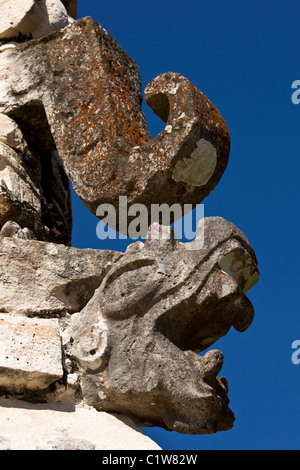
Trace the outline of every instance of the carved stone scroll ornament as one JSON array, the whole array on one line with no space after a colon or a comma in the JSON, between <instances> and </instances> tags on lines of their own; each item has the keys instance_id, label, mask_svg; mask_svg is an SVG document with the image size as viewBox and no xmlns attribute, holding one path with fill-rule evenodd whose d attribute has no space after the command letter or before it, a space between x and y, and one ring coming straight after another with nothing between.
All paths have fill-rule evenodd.
<instances>
[{"instance_id":1,"label":"carved stone scroll ornament","mask_svg":"<svg viewBox=\"0 0 300 470\"><path fill-rule=\"evenodd\" d=\"M199 229L204 228L204 247L200 250L189 251L184 244L175 239L171 231L156 224L151 226L146 244L138 243L129 246L125 254L112 268L106 276L92 299L82 311L73 315L66 350L67 356L71 357L80 378L80 389L85 400L99 410L127 414L141 426L155 425L183 433L211 433L232 428L234 416L228 406L227 379L216 377L222 367L223 357L220 351L212 350L201 356L196 353L205 350L221 337L225 335L232 326L239 331L246 330L253 320L253 306L245 294L258 280L257 260L248 240L235 226L221 218L205 218L199 224ZM158 239L153 235L162 229L169 239Z\"/></svg>"},{"instance_id":2,"label":"carved stone scroll ornament","mask_svg":"<svg viewBox=\"0 0 300 470\"><path fill-rule=\"evenodd\" d=\"M145 89L145 101L166 124L162 132L151 141L144 114L141 107L142 99L140 77L137 65L109 34L100 25L88 17L74 22L67 27L44 38L29 41L2 52L0 74L2 83L0 93L1 111L16 121L31 144L49 151L57 150L75 191L88 208L95 214L100 203L110 203L118 210L119 196L127 196L129 206L135 203L143 203L149 210L151 204L174 203L197 205L212 191L219 181L227 165L230 148L230 140L227 125L214 105L182 75L169 72L161 75L150 82Z\"/></svg>"}]
</instances>

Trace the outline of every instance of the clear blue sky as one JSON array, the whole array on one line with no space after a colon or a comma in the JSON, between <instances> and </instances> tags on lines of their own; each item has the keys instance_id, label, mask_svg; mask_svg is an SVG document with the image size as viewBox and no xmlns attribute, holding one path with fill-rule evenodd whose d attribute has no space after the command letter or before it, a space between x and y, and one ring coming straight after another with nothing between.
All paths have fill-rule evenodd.
<instances>
[{"instance_id":1,"label":"clear blue sky","mask_svg":"<svg viewBox=\"0 0 300 470\"><path fill-rule=\"evenodd\" d=\"M146 2L136 0L110 1L79 0L78 18L90 16L101 24L119 43L136 62L140 68L143 89L152 78L169 70L183 74L216 105L230 128L232 148L229 165L220 183L211 195L204 200L206 216L221 216L237 225L251 241L259 261L260 281L248 294L255 308L255 318L250 328L243 335L234 330L213 346L224 352L224 365L222 371L229 381L230 406L237 418L233 430L209 436L188 436L153 428L145 428L144 432L151 437L164 449L300 449L299 425L300 421L299 390L300 365L294 365L291 360L293 340L300 340L300 314L297 293L299 289L299 152L300 106L292 103L292 81L300 80L299 55L299 29L300 5L298 1L219 0L203 1L154 0ZM99 241L96 236L96 220L74 195L73 205L74 209L73 246L124 250L125 244ZM164 125L144 107L152 137L160 131Z\"/></svg>"}]
</instances>

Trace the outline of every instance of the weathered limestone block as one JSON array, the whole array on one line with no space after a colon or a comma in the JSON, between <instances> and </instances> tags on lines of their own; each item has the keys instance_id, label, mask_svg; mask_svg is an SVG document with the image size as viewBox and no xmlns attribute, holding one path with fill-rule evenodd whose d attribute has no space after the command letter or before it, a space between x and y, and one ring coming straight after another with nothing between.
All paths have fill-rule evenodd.
<instances>
[{"instance_id":1,"label":"weathered limestone block","mask_svg":"<svg viewBox=\"0 0 300 470\"><path fill-rule=\"evenodd\" d=\"M37 151L34 144L30 150L23 134L16 122L5 114L0 114L0 227L10 220L17 222L22 228L26 227L33 232L38 239L61 243L70 244L71 240L72 219L70 186L61 161L56 150Z\"/></svg>"},{"instance_id":2,"label":"weathered limestone block","mask_svg":"<svg viewBox=\"0 0 300 470\"><path fill-rule=\"evenodd\" d=\"M146 101L153 110L166 124L165 128L155 139L151 140L141 106L142 98L139 71L135 63L108 33L100 25L89 18L85 18L45 38L21 44L0 54L0 77L2 82L0 92L1 110L14 119L26 135L28 143L34 137L35 146L48 146L52 150L57 149L76 193L95 215L100 203L111 203L118 212L119 195L127 196L129 207L135 203L143 203L149 210L151 204L174 203L197 205L212 191L219 181L227 165L230 148L230 139L227 125L213 104L183 76L169 72L156 78L146 87L145 94Z\"/></svg>"},{"instance_id":3,"label":"weathered limestone block","mask_svg":"<svg viewBox=\"0 0 300 470\"><path fill-rule=\"evenodd\" d=\"M2 142L13 149L24 153L26 147L26 143L22 133L19 128L16 122L4 114L0 114L0 142Z\"/></svg>"},{"instance_id":4,"label":"weathered limestone block","mask_svg":"<svg viewBox=\"0 0 300 470\"><path fill-rule=\"evenodd\" d=\"M34 234L26 227L22 229L16 222L12 221L7 221L3 226L0 231L0 235L4 237L17 238L25 240L36 240L36 238Z\"/></svg>"},{"instance_id":5,"label":"weathered limestone block","mask_svg":"<svg viewBox=\"0 0 300 470\"><path fill-rule=\"evenodd\" d=\"M154 425L184 433L209 433L231 429L235 417L229 407L227 379L217 377L224 361L221 351L213 350L200 357L197 353L206 349L227 333L232 326L241 332L248 328L253 319L254 311L251 303L245 294L258 280L257 260L249 241L234 225L220 218L212 217L199 221L197 238L192 243L195 249L191 250L174 238L173 232L169 228L152 225L145 245L139 242L129 246L125 253L107 274L93 297L83 310L72 315L70 327L65 331L65 354L73 363L80 380L81 393L87 403L102 411L123 413L131 417L138 424L144 426Z\"/></svg>"},{"instance_id":6,"label":"weathered limestone block","mask_svg":"<svg viewBox=\"0 0 300 470\"><path fill-rule=\"evenodd\" d=\"M3 226L8 220L13 220L23 226L26 226L34 231L39 238L45 238L47 233L46 228L42 223L41 216L41 195L39 189L26 170L23 165L22 158L20 154L5 144L0 142L0 226Z\"/></svg>"},{"instance_id":7,"label":"weathered limestone block","mask_svg":"<svg viewBox=\"0 0 300 470\"><path fill-rule=\"evenodd\" d=\"M98 412L92 408L80 405L76 406L51 404L31 404L17 400L0 398L1 429L0 434L0 450L160 450L159 446L149 438L143 434L131 420L125 416L109 414L104 412Z\"/></svg>"},{"instance_id":8,"label":"weathered limestone block","mask_svg":"<svg viewBox=\"0 0 300 470\"><path fill-rule=\"evenodd\" d=\"M114 262L121 257L121 253L88 249L82 250L66 246L32 240L25 240L7 237L2 235L0 239L0 311L13 314L21 314L29 316L40 316L45 317L62 316L68 313L73 313L82 309L90 299Z\"/></svg>"},{"instance_id":9,"label":"weathered limestone block","mask_svg":"<svg viewBox=\"0 0 300 470\"><path fill-rule=\"evenodd\" d=\"M0 386L9 392L36 391L47 388L51 384L63 376L62 355L62 351L59 324L56 319L47 320L43 319L31 319L21 316L16 316L4 314L0 314Z\"/></svg>"},{"instance_id":10,"label":"weathered limestone block","mask_svg":"<svg viewBox=\"0 0 300 470\"><path fill-rule=\"evenodd\" d=\"M71 0L59 1L61 0L0 0L0 39L4 39L33 38L40 38L67 26L72 20L68 13L70 11L71 16L76 15L77 7L77 1Z\"/></svg>"}]
</instances>

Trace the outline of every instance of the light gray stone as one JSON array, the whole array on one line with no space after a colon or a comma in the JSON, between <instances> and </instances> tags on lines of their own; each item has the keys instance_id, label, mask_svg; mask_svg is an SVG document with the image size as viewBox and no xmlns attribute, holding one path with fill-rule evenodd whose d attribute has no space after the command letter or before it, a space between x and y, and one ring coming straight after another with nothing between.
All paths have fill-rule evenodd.
<instances>
[{"instance_id":1,"label":"light gray stone","mask_svg":"<svg viewBox=\"0 0 300 470\"><path fill-rule=\"evenodd\" d=\"M19 32L18 27L24 18L30 11L34 7L35 0L20 0L16 1L10 0L0 0L0 13L1 17L0 30L0 38L8 38L18 36Z\"/></svg>"},{"instance_id":2,"label":"light gray stone","mask_svg":"<svg viewBox=\"0 0 300 470\"><path fill-rule=\"evenodd\" d=\"M68 450L66 451L75 450L96 450L96 445L91 442L87 440L79 439L65 437L61 438L61 437L58 439L53 441L49 441L45 443L45 446L41 449L37 448L37 450Z\"/></svg>"},{"instance_id":3,"label":"light gray stone","mask_svg":"<svg viewBox=\"0 0 300 470\"><path fill-rule=\"evenodd\" d=\"M22 133L17 124L14 120L10 118L6 115L0 112L0 142L2 142L10 147L15 150L20 150L18 151L24 152L25 146L26 148L26 143Z\"/></svg>"},{"instance_id":4,"label":"light gray stone","mask_svg":"<svg viewBox=\"0 0 300 470\"><path fill-rule=\"evenodd\" d=\"M33 404L18 400L0 398L1 433L0 446L2 441L4 449L8 447L12 450L148 450L157 451L162 449L155 442L146 436L128 417L100 412L81 403L77 405L55 404Z\"/></svg>"},{"instance_id":5,"label":"light gray stone","mask_svg":"<svg viewBox=\"0 0 300 470\"><path fill-rule=\"evenodd\" d=\"M73 313L82 309L90 299L115 261L123 255L117 252L87 249L82 250L66 246L32 240L25 240L0 236L0 311L13 314L19 314L44 317L62 316Z\"/></svg>"},{"instance_id":6,"label":"light gray stone","mask_svg":"<svg viewBox=\"0 0 300 470\"><path fill-rule=\"evenodd\" d=\"M74 1L64 2L57 0L0 0L0 39L7 39L24 37L29 39L32 38L38 38L46 36L54 31L58 30L67 26L73 20L68 14L64 4L66 2L73 15L76 7Z\"/></svg>"},{"instance_id":7,"label":"light gray stone","mask_svg":"<svg viewBox=\"0 0 300 470\"><path fill-rule=\"evenodd\" d=\"M0 142L0 226L3 226L7 221L12 220L35 231L39 237L46 237L46 229L42 223L41 210L41 194L40 189L35 180L39 178L32 178L26 168L23 161L23 156L15 150L2 142Z\"/></svg>"},{"instance_id":8,"label":"light gray stone","mask_svg":"<svg viewBox=\"0 0 300 470\"><path fill-rule=\"evenodd\" d=\"M57 320L35 319L4 314L0 314L0 386L9 392L37 391L45 389L51 384L62 377L63 373L62 360L62 351L59 325Z\"/></svg>"}]
</instances>

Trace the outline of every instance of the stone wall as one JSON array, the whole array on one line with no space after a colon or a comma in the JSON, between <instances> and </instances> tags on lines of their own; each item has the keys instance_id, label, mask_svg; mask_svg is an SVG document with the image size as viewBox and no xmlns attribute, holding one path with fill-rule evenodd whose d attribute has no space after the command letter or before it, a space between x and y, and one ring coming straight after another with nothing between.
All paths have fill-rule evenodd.
<instances>
[{"instance_id":1,"label":"stone wall","mask_svg":"<svg viewBox=\"0 0 300 470\"><path fill-rule=\"evenodd\" d=\"M0 383L0 449L96 450L101 449L160 449L136 427L159 426L169 431L194 434L204 434L231 430L235 417L229 406L227 379L219 375L224 360L221 351L208 349L232 327L242 333L253 321L254 309L246 294L258 280L257 260L253 248L243 233L231 223L219 217L204 218L199 223L195 240L188 245L177 240L171 228L156 220L146 220L145 243L135 242L123 253L106 250L76 249L71 246L72 218L70 183L85 205L97 216L99 204L111 204L119 216L118 200L127 196L129 209L138 204L148 210L154 204L196 207L216 187L226 168L230 150L229 130L218 110L207 97L182 75L169 72L153 79L145 89L145 101L165 123L165 129L151 140L141 106L142 92L138 67L107 31L90 18L76 20L77 0L1 0L0 5ZM129 218L118 229L127 233Z\"/></svg>"}]
</instances>

